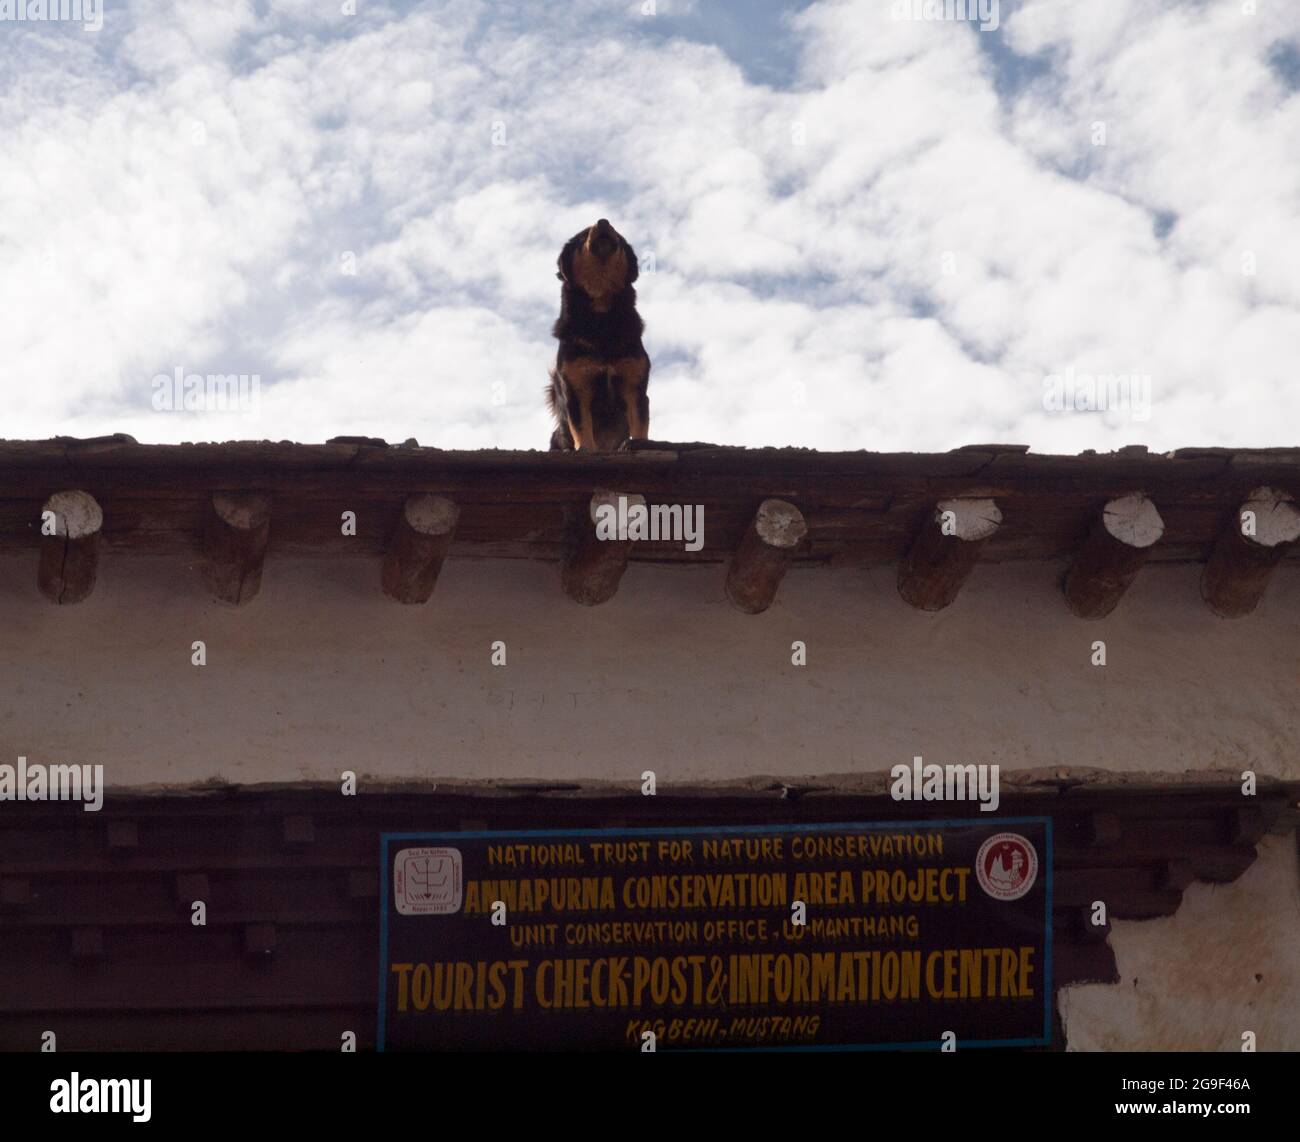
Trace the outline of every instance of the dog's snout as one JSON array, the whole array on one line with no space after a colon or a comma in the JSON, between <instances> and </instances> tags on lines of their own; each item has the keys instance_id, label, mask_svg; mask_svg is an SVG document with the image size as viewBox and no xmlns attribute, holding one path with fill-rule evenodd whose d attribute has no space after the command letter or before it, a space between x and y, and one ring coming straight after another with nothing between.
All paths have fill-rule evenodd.
<instances>
[{"instance_id":1,"label":"dog's snout","mask_svg":"<svg viewBox=\"0 0 1300 1142\"><path fill-rule=\"evenodd\" d=\"M606 219L601 218L590 229L588 237L588 248L602 260L608 257L618 246L618 234Z\"/></svg>"},{"instance_id":2,"label":"dog's snout","mask_svg":"<svg viewBox=\"0 0 1300 1142\"><path fill-rule=\"evenodd\" d=\"M629 438L629 434L626 425L618 427L609 427L595 430L594 435L594 451L609 452L618 451Z\"/></svg>"}]
</instances>

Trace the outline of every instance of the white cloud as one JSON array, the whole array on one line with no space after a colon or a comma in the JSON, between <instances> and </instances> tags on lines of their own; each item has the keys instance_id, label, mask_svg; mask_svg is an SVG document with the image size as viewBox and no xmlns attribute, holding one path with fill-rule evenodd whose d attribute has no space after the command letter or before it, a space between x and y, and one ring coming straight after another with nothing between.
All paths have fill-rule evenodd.
<instances>
[{"instance_id":1,"label":"white cloud","mask_svg":"<svg viewBox=\"0 0 1300 1142\"><path fill-rule=\"evenodd\" d=\"M143 440L371 434L450 447L545 447L550 428L541 400L558 297L553 261L564 238L607 215L657 267L638 283L651 358L653 435L734 443L915 450L1002 439L1052 451L1148 444L1294 445L1300 407L1290 354L1300 339L1300 102L1266 62L1277 41L1300 42L1300 7L1271 5L1249 18L1234 4L1032 0L1004 5L998 33L942 22L891 21L888 5L864 0L815 4L793 19L798 71L788 88L757 83L717 46L685 39L669 5L644 18L638 4L516 5L361 6L355 18L294 1L269 5L136 4L107 12L103 33L27 27L0 43L0 112L17 127L0 138L6 209L0 212L0 434L12 437L128 431ZM1151 419L1043 411L1042 376L1067 369L1151 375ZM151 412L151 377L185 370L262 375L259 418Z\"/></svg>"}]
</instances>

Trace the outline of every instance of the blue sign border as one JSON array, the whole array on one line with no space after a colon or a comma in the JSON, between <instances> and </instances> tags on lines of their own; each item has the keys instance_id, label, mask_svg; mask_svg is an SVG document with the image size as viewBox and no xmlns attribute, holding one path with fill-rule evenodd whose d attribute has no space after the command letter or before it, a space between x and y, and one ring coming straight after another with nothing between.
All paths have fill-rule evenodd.
<instances>
[{"instance_id":1,"label":"blue sign border","mask_svg":"<svg viewBox=\"0 0 1300 1142\"><path fill-rule=\"evenodd\" d=\"M517 837L665 836L700 834L741 834L925 828L982 828L1041 823L1045 827L1046 857L1039 865L1046 873L1045 914L1045 972L1043 1037L1038 1039L965 1040L958 1043L959 1049L1051 1046L1052 1040L1052 1006L1054 994L1052 970L1053 929L1052 924L1054 844L1052 817L1011 817L991 821L963 820L811 823L737 826L731 825L651 828L598 828L542 830L506 830L380 833L381 878L379 900L380 938L378 1011L376 1052L385 1052L389 898L389 841L425 840L440 841ZM711 1052L812 1052L939 1049L942 1044L937 1040L913 1042L868 1044L837 1044L796 1046L691 1048L680 1050Z\"/></svg>"}]
</instances>

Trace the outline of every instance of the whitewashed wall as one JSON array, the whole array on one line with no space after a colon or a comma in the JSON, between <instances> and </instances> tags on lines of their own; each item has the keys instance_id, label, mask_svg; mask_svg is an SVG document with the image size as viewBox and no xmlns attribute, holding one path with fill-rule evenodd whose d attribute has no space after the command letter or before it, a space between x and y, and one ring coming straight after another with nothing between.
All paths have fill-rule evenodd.
<instances>
[{"instance_id":1,"label":"whitewashed wall","mask_svg":"<svg viewBox=\"0 0 1300 1142\"><path fill-rule=\"evenodd\" d=\"M1229 885L1192 884L1175 916L1147 921L1115 921L1110 938L1121 978L1117 985L1089 985L1063 989L1058 999L1070 1049L1115 1051L1158 1050L1241 1051L1244 1032L1254 1032L1257 1051L1300 1051L1300 878L1294 836L1269 836L1260 844L1258 861L1236 882Z\"/></svg>"},{"instance_id":2,"label":"whitewashed wall","mask_svg":"<svg viewBox=\"0 0 1300 1142\"><path fill-rule=\"evenodd\" d=\"M268 561L261 596L238 610L208 600L194 567L160 559L116 558L109 552L93 596L75 607L52 607L35 590L35 557L0 557L0 753L43 762L104 762L109 787L191 783L218 777L237 782L334 780L343 768L383 779L555 779L634 784L648 767L665 783L735 780L763 775L880 777L919 753L929 762L998 763L1008 770L1102 769L1119 773L1213 771L1300 777L1300 572L1282 568L1255 616L1233 621L1215 618L1199 602L1197 566L1148 567L1112 617L1093 624L1070 616L1059 595L1060 565L1031 563L981 566L952 608L936 614L916 612L897 597L893 568L792 571L769 613L746 617L724 602L720 568L631 566L614 601L588 610L566 600L552 565L502 561L450 561L429 605L406 608L383 597L372 561ZM790 665L792 641L807 643L808 666ZM508 666L489 664L493 640L507 644ZM193 641L206 642L207 666L190 666ZM1096 639L1106 641L1107 666L1090 665Z\"/></svg>"}]
</instances>

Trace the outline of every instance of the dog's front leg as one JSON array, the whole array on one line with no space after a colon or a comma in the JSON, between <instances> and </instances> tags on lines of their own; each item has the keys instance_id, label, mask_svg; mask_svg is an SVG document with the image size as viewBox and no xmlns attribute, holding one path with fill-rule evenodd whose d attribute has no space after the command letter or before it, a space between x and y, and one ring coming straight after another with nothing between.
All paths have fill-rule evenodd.
<instances>
[{"instance_id":1,"label":"dog's front leg","mask_svg":"<svg viewBox=\"0 0 1300 1142\"><path fill-rule=\"evenodd\" d=\"M616 367L624 396L630 439L641 440L649 439L649 412L648 389L649 359L644 356L620 360Z\"/></svg>"}]
</instances>

